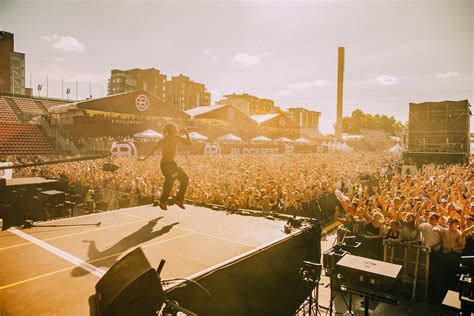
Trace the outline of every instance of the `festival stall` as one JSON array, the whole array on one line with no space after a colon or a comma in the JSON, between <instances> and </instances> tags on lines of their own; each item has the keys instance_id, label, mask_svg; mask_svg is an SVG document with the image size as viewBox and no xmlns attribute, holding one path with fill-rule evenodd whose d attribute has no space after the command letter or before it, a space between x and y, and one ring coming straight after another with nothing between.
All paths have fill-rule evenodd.
<instances>
[{"instance_id":1,"label":"festival stall","mask_svg":"<svg viewBox=\"0 0 474 316\"><path fill-rule=\"evenodd\" d=\"M142 132L134 134L133 136L136 138L156 139L164 138L163 137L163 135L155 130L149 129Z\"/></svg>"},{"instance_id":2,"label":"festival stall","mask_svg":"<svg viewBox=\"0 0 474 316\"><path fill-rule=\"evenodd\" d=\"M291 143L294 141L290 139L285 137L281 137L276 139L275 138L274 142L279 143Z\"/></svg>"},{"instance_id":3,"label":"festival stall","mask_svg":"<svg viewBox=\"0 0 474 316\"><path fill-rule=\"evenodd\" d=\"M194 131L189 133L189 136L191 140L199 142L203 142L208 140L208 137L205 136L197 132Z\"/></svg>"},{"instance_id":4,"label":"festival stall","mask_svg":"<svg viewBox=\"0 0 474 316\"><path fill-rule=\"evenodd\" d=\"M300 144L308 144L312 143L308 140L302 137L301 137L297 139L293 142Z\"/></svg>"},{"instance_id":5,"label":"festival stall","mask_svg":"<svg viewBox=\"0 0 474 316\"><path fill-rule=\"evenodd\" d=\"M217 141L220 142L232 142L230 143L241 142L242 140L242 139L232 134L228 134L217 138Z\"/></svg>"},{"instance_id":6,"label":"festival stall","mask_svg":"<svg viewBox=\"0 0 474 316\"><path fill-rule=\"evenodd\" d=\"M255 137L250 140L251 143L268 143L272 142L272 139L269 138L262 135L260 136Z\"/></svg>"}]
</instances>

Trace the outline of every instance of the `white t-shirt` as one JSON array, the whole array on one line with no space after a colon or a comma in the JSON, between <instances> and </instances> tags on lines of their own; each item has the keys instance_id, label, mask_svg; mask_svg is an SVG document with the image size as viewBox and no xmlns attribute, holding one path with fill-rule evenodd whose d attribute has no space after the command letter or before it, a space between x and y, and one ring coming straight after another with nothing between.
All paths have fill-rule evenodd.
<instances>
[{"instance_id":1,"label":"white t-shirt","mask_svg":"<svg viewBox=\"0 0 474 316\"><path fill-rule=\"evenodd\" d=\"M453 231L455 232L452 231L448 228L444 229L443 229L442 235L443 247L445 249L450 249L460 247L464 244L464 240L463 239L462 234L459 230Z\"/></svg>"},{"instance_id":2,"label":"white t-shirt","mask_svg":"<svg viewBox=\"0 0 474 316\"><path fill-rule=\"evenodd\" d=\"M428 223L423 223L419 225L420 231L422 232L423 240L423 245L430 247L436 250L439 250L442 241L441 236L439 229L432 225Z\"/></svg>"}]
</instances>

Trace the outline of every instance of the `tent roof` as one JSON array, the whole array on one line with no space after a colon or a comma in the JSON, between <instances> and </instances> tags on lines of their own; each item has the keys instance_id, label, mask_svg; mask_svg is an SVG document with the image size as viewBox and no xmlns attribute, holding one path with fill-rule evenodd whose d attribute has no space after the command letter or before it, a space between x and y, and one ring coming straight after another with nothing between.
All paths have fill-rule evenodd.
<instances>
[{"instance_id":1,"label":"tent roof","mask_svg":"<svg viewBox=\"0 0 474 316\"><path fill-rule=\"evenodd\" d=\"M232 134L227 134L223 136L216 138L219 140L238 141L241 141L242 139Z\"/></svg>"},{"instance_id":2,"label":"tent roof","mask_svg":"<svg viewBox=\"0 0 474 316\"><path fill-rule=\"evenodd\" d=\"M191 139L200 140L207 140L208 138L208 137L197 132L193 131L194 132L190 132L189 135Z\"/></svg>"},{"instance_id":3,"label":"tent roof","mask_svg":"<svg viewBox=\"0 0 474 316\"><path fill-rule=\"evenodd\" d=\"M226 105L217 105L215 106L201 106L185 111L187 113L193 118L200 115L216 110L224 107Z\"/></svg>"},{"instance_id":4,"label":"tent roof","mask_svg":"<svg viewBox=\"0 0 474 316\"><path fill-rule=\"evenodd\" d=\"M54 113L58 113L76 109L83 110L91 110L103 112L124 113L122 114L164 117L170 117L186 119L190 117L188 114L178 108L163 100L143 90L139 90L88 100L82 101L50 107L48 111Z\"/></svg>"},{"instance_id":5,"label":"tent roof","mask_svg":"<svg viewBox=\"0 0 474 316\"><path fill-rule=\"evenodd\" d=\"M162 138L163 136L162 134L154 130L150 129L144 131L143 132L137 133L133 135L134 137L147 138Z\"/></svg>"},{"instance_id":6,"label":"tent roof","mask_svg":"<svg viewBox=\"0 0 474 316\"><path fill-rule=\"evenodd\" d=\"M293 121L292 122L288 116L282 113L278 113L280 114L270 114L254 115L250 117L261 126L279 128L298 128L298 127Z\"/></svg>"},{"instance_id":7,"label":"tent roof","mask_svg":"<svg viewBox=\"0 0 474 316\"><path fill-rule=\"evenodd\" d=\"M280 115L278 114L262 114L260 115L255 115L251 116L252 119L258 123L258 124L263 123L269 120L278 116Z\"/></svg>"},{"instance_id":8,"label":"tent roof","mask_svg":"<svg viewBox=\"0 0 474 316\"><path fill-rule=\"evenodd\" d=\"M398 152L402 150L402 148L400 144L398 143L387 151L392 152Z\"/></svg>"},{"instance_id":9,"label":"tent roof","mask_svg":"<svg viewBox=\"0 0 474 316\"><path fill-rule=\"evenodd\" d=\"M285 137L281 137L274 140L276 142L292 142L294 141L290 139Z\"/></svg>"},{"instance_id":10,"label":"tent roof","mask_svg":"<svg viewBox=\"0 0 474 316\"><path fill-rule=\"evenodd\" d=\"M228 104L222 104L224 105L208 106L203 106L194 108L185 112L193 119L214 119L226 121L237 124L241 124L254 126L257 125L251 118L233 106Z\"/></svg>"},{"instance_id":11,"label":"tent roof","mask_svg":"<svg viewBox=\"0 0 474 316\"><path fill-rule=\"evenodd\" d=\"M255 137L250 140L250 141L259 142L270 142L273 140L269 138L262 135Z\"/></svg>"},{"instance_id":12,"label":"tent roof","mask_svg":"<svg viewBox=\"0 0 474 316\"><path fill-rule=\"evenodd\" d=\"M310 143L310 141L302 137L301 137L297 139L296 138L295 142L300 143Z\"/></svg>"}]
</instances>

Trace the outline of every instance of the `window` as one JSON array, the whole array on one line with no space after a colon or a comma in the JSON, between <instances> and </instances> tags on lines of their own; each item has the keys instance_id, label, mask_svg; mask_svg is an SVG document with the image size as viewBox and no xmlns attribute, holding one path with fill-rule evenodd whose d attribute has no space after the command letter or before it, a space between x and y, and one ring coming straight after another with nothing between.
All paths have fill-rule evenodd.
<instances>
[{"instance_id":1,"label":"window","mask_svg":"<svg viewBox=\"0 0 474 316\"><path fill-rule=\"evenodd\" d=\"M148 91L148 83L143 83L143 90Z\"/></svg>"}]
</instances>

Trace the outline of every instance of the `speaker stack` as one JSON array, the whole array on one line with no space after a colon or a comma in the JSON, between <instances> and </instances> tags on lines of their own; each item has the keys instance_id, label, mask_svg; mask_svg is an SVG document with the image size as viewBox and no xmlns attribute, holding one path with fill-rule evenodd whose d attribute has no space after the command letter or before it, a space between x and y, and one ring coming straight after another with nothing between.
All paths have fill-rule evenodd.
<instances>
[{"instance_id":1,"label":"speaker stack","mask_svg":"<svg viewBox=\"0 0 474 316\"><path fill-rule=\"evenodd\" d=\"M104 316L121 315L156 315L157 310L160 310L165 300L160 278L156 270L152 268L145 256L141 248L138 248L128 254L112 266L96 285L96 300L99 314Z\"/></svg>"},{"instance_id":2,"label":"speaker stack","mask_svg":"<svg viewBox=\"0 0 474 316\"><path fill-rule=\"evenodd\" d=\"M451 162L459 162L460 157L465 160L470 154L470 141L469 137L470 129L470 106L467 100L461 101L428 102L416 104L410 102L409 109L408 148L403 157L407 160L411 159L416 161L425 160L428 162L438 163L439 159L457 160ZM439 163L449 162L451 161L439 161Z\"/></svg>"}]
</instances>

